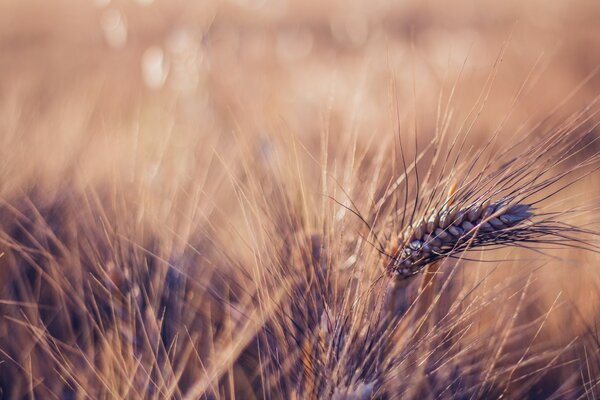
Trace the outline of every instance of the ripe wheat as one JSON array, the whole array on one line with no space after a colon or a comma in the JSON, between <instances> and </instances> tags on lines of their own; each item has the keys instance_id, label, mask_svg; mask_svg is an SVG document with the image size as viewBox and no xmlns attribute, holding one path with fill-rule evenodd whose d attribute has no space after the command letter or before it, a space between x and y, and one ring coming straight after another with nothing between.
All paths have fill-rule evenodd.
<instances>
[{"instance_id":1,"label":"ripe wheat","mask_svg":"<svg viewBox=\"0 0 600 400\"><path fill-rule=\"evenodd\" d=\"M441 258L461 252L469 248L491 245L506 244L518 240L526 230L521 227L525 221L533 215L531 206L524 204L510 204L504 198L492 203L488 200L463 208L455 207L438 212L434 212L428 219L424 219L414 227L412 227L399 237L397 242L392 249L391 256L387 266L388 271L398 278L406 279L417 274L428 265Z\"/></svg>"}]
</instances>

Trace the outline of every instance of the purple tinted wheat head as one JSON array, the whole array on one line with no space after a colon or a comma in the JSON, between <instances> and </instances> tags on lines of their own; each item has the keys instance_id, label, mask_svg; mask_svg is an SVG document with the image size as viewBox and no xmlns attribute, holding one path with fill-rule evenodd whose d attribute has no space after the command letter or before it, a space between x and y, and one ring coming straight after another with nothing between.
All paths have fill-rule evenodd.
<instances>
[{"instance_id":1,"label":"purple tinted wheat head","mask_svg":"<svg viewBox=\"0 0 600 400\"><path fill-rule=\"evenodd\" d=\"M544 250L540 245L552 245L577 246L583 243L581 238L595 236L588 228L564 222L564 216L575 211L564 208L550 211L546 201L598 169L599 154L585 154L597 141L592 135L593 128L580 129L590 119L584 110L572 120L557 126L548 132L530 136L531 144L525 144L523 137L502 151L492 151L491 147L498 138L494 137L481 149L462 155L460 150L454 157L452 145L447 157L432 157L424 179L418 179L418 156L378 204L390 204L393 221L392 231L401 234L386 237L386 246L380 245L379 252L383 254L383 264L385 271L396 279L407 279L420 273L429 265L445 258L460 258L470 249L491 249L509 245ZM414 186L409 184L409 170L414 171ZM587 248L596 247L588 240L582 245ZM396 201L389 201L394 191L398 193Z\"/></svg>"},{"instance_id":2,"label":"purple tinted wheat head","mask_svg":"<svg viewBox=\"0 0 600 400\"><path fill-rule=\"evenodd\" d=\"M518 240L521 227L525 221L533 215L531 206L524 204L509 204L503 199L492 203L488 200L464 208L454 207L434 213L427 219L423 219L414 227L406 231L393 246L387 268L390 273L401 279L408 278L418 273L429 264L439 259L471 248L489 245L505 244Z\"/></svg>"}]
</instances>

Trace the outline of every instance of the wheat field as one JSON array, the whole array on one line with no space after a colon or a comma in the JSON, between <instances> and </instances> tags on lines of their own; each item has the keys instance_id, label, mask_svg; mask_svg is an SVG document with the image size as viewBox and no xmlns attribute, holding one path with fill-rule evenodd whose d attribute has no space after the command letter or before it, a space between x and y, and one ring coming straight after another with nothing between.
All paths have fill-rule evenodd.
<instances>
[{"instance_id":1,"label":"wheat field","mask_svg":"<svg viewBox=\"0 0 600 400\"><path fill-rule=\"evenodd\" d=\"M596 0L456 1L172 0L2 0L0 8L0 399L600 399L600 103L600 4Z\"/></svg>"}]
</instances>

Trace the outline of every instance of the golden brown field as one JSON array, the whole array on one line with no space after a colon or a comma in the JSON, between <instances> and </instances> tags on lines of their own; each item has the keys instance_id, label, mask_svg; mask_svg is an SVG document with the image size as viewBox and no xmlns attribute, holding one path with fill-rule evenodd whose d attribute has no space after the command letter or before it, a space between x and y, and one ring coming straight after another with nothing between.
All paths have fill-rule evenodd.
<instances>
[{"instance_id":1,"label":"golden brown field","mask_svg":"<svg viewBox=\"0 0 600 400\"><path fill-rule=\"evenodd\" d=\"M2 0L0 12L0 398L77 399L522 399L600 399L600 145L600 104L600 4L597 0L471 1L160 0Z\"/></svg>"}]
</instances>

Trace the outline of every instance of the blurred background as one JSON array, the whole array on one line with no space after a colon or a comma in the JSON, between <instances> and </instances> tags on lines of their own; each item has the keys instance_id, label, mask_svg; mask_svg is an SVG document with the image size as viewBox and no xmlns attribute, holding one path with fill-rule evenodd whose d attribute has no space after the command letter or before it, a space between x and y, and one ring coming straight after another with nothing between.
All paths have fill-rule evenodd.
<instances>
[{"instance_id":1,"label":"blurred background","mask_svg":"<svg viewBox=\"0 0 600 400\"><path fill-rule=\"evenodd\" d=\"M47 180L74 162L88 179L119 160L132 169L128 141L142 139L151 147L167 143L180 149L209 136L226 142L241 127L244 135L260 136L276 130L297 134L309 141L319 136L326 124L329 131L366 139L393 131L395 110L390 99L390 87L395 86L397 103L403 117L413 110L426 138L434 123L440 92L457 86L452 107L466 115L484 86L496 62L501 58L492 90L478 124L491 131L506 116L522 86L527 94L511 112L515 124L540 121L596 68L600 59L600 7L595 0L513 1L459 1L450 6L441 1L324 1L266 0L189 1L141 0L55 0L5 0L0 3L0 109L4 188L8 188L28 174L43 174ZM574 100L581 104L598 94L598 78L587 81Z\"/></svg>"}]
</instances>

